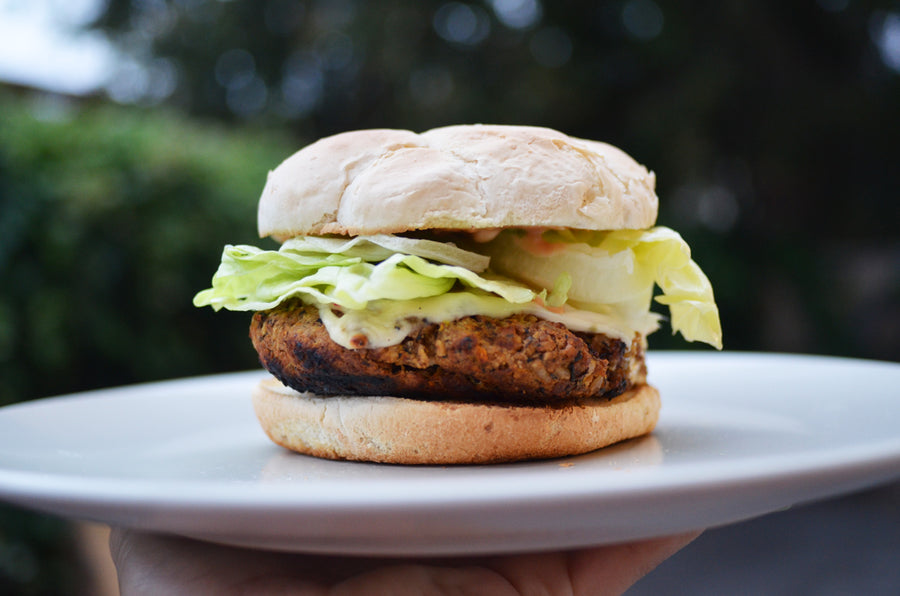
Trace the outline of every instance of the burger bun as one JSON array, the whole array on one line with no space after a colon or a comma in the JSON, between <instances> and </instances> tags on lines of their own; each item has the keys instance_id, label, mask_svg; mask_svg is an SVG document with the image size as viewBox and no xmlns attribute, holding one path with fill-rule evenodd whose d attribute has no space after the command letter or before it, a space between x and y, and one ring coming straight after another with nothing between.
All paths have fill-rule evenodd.
<instances>
[{"instance_id":1,"label":"burger bun","mask_svg":"<svg viewBox=\"0 0 900 596\"><path fill-rule=\"evenodd\" d=\"M535 226L598 230L641 229L654 225L658 208L654 175L620 149L605 143L575 138L547 128L525 126L459 125L434 129L418 134L407 130L377 129L347 132L322 139L296 152L270 173L258 205L258 228L260 236L272 236L281 241L294 236L328 234L359 235L433 229L461 230Z\"/></svg>"},{"instance_id":2,"label":"burger bun","mask_svg":"<svg viewBox=\"0 0 900 596\"><path fill-rule=\"evenodd\" d=\"M560 406L543 406L427 401L385 396L322 396L294 391L273 378L265 378L253 390L253 405L262 428L273 442L292 451L323 458L401 464L475 464L551 458L584 453L651 432L657 423L660 407L659 394L653 386L643 384L613 398L581 401Z\"/></svg>"}]
</instances>

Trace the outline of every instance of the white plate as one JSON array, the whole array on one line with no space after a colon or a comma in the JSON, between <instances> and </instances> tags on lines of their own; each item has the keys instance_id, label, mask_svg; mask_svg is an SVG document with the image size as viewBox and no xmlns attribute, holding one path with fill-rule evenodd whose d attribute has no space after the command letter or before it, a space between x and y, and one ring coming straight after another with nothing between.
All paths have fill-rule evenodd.
<instances>
[{"instance_id":1,"label":"white plate","mask_svg":"<svg viewBox=\"0 0 900 596\"><path fill-rule=\"evenodd\" d=\"M784 355L662 352L650 356L650 378L664 396L662 418L655 434L583 456L540 462L485 466L409 467L325 461L289 453L269 443L255 421L248 394L261 373L245 373L148 384L35 401L0 409L0 499L62 516L174 533L223 543L285 550L387 555L481 553L565 548L623 541L724 524L771 512L797 503L840 494L900 477L900 365L881 362Z\"/></svg>"}]
</instances>

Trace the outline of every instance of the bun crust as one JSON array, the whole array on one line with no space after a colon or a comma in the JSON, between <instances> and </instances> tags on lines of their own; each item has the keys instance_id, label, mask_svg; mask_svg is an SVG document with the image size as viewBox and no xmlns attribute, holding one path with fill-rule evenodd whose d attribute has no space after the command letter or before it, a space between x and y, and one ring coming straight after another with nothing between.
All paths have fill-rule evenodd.
<instances>
[{"instance_id":1,"label":"bun crust","mask_svg":"<svg viewBox=\"0 0 900 596\"><path fill-rule=\"evenodd\" d=\"M515 406L453 402L430 402L391 397L322 397L290 390L272 377L259 382L253 393L254 408L263 429L273 442L291 450L317 457L402 464L467 464L504 462L528 459L541 459L586 453L617 442L652 432L658 419L660 404L658 391L650 385L642 385L614 398L560 407Z\"/></svg>"},{"instance_id":2,"label":"bun crust","mask_svg":"<svg viewBox=\"0 0 900 596\"><path fill-rule=\"evenodd\" d=\"M258 222L260 236L273 236L279 240L306 234L360 234L393 233L421 229L473 229L538 226L602 230L648 228L655 223L658 206L654 175L624 152L608 144L573 138L554 130L536 127L485 125L462 125L433 129L420 134L402 130L373 129L343 133L316 141L288 158L269 175L259 203Z\"/></svg>"}]
</instances>

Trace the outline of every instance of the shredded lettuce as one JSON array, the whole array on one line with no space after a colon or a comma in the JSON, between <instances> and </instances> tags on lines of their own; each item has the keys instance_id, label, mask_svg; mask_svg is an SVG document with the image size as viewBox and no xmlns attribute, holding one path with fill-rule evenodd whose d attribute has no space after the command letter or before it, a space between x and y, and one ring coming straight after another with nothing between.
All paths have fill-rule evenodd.
<instances>
[{"instance_id":1,"label":"shredded lettuce","mask_svg":"<svg viewBox=\"0 0 900 596\"><path fill-rule=\"evenodd\" d=\"M673 332L680 332L688 341L702 341L721 349L721 327L709 280L691 259L689 247L677 233L663 226L650 229L602 232L547 230L541 239L543 251L529 250L525 235L509 229L487 243L472 243L473 251L449 243L387 235L347 238L299 237L286 241L278 250L263 250L249 245L226 246L211 287L196 294L193 305L242 311L268 310L295 296L318 307L328 328L337 342L350 348L353 335L367 335L370 347L400 341L419 320L441 320L475 314L504 317L517 312L537 312L584 331L607 332L626 339L636 331L647 335L656 328L656 315L649 312L655 284L663 291L655 300L669 307Z\"/></svg>"},{"instance_id":2,"label":"shredded lettuce","mask_svg":"<svg viewBox=\"0 0 900 596\"><path fill-rule=\"evenodd\" d=\"M318 254L340 254L359 258L371 262L381 261L396 253L414 255L440 263L462 267L477 273L483 272L489 266L489 258L478 253L462 249L449 242L441 242L427 239L409 238L387 234L379 234L349 238L310 236L299 237L287 240L282 247L287 251L299 253L304 252Z\"/></svg>"},{"instance_id":3,"label":"shredded lettuce","mask_svg":"<svg viewBox=\"0 0 900 596\"><path fill-rule=\"evenodd\" d=\"M538 287L548 287L562 271L568 273L573 281L567 292L569 303L579 308L601 312L613 310L626 319L642 316L649 308L655 284L661 289L662 295L656 297L656 301L669 307L673 333L678 332L689 341L703 341L721 350L722 334L718 311L709 280L691 257L690 248L676 231L660 226L645 230L622 230L603 232L577 230L547 230L541 239L547 244L561 246L558 250L530 251L524 236L513 230L503 232L485 246L485 251L491 258L492 269Z\"/></svg>"},{"instance_id":4,"label":"shredded lettuce","mask_svg":"<svg viewBox=\"0 0 900 596\"><path fill-rule=\"evenodd\" d=\"M408 301L445 294L457 284L491 293L513 304L529 303L537 296L536 292L521 283L505 278L478 273L467 267L448 263L467 263L484 272L488 257L453 247L438 249L433 246L443 244L436 241L383 237L358 237L348 241L334 238L299 237L287 241L276 251L245 245L225 247L220 265L212 280L212 287L196 294L193 305L240 311L271 309L290 297L300 297L309 302L326 305L335 305L347 310L364 310L371 302L381 300ZM410 253L396 252L389 247L402 247ZM429 254L430 261L416 254Z\"/></svg>"}]
</instances>

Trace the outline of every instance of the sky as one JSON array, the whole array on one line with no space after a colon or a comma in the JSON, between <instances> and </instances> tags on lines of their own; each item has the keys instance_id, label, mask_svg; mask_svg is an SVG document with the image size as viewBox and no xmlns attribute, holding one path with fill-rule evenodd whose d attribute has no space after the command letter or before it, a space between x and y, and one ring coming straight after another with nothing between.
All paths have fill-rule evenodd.
<instances>
[{"instance_id":1,"label":"sky","mask_svg":"<svg viewBox=\"0 0 900 596\"><path fill-rule=\"evenodd\" d=\"M78 31L79 26L91 20L103 6L103 0L0 0L0 80L62 93L80 95L103 88L114 68L116 57L114 50L102 34Z\"/></svg>"}]
</instances>

